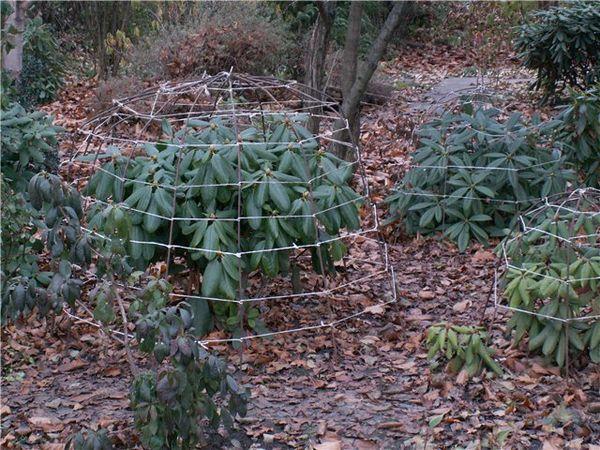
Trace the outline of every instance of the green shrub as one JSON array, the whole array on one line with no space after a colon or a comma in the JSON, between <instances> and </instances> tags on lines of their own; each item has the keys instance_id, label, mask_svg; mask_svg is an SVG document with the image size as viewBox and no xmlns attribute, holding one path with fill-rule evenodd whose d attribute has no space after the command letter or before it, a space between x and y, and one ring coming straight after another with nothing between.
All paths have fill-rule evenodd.
<instances>
[{"instance_id":1,"label":"green shrub","mask_svg":"<svg viewBox=\"0 0 600 450\"><path fill-rule=\"evenodd\" d=\"M50 102L54 100L59 90L62 86L65 73L66 57L62 54L60 46L49 25L42 23L41 17L36 17L28 22L23 34L23 68L17 84L17 93L19 101L27 107Z\"/></svg>"},{"instance_id":2,"label":"green shrub","mask_svg":"<svg viewBox=\"0 0 600 450\"><path fill-rule=\"evenodd\" d=\"M516 49L525 66L537 72L537 79L533 87L544 89L547 97L566 86L585 88L600 79L600 9L595 2L573 2L566 5L534 13L532 22L521 26L520 34L515 43Z\"/></svg>"},{"instance_id":3,"label":"green shrub","mask_svg":"<svg viewBox=\"0 0 600 450\"><path fill-rule=\"evenodd\" d=\"M19 103L11 103L6 110L2 110L0 122L1 132L1 166L3 177L19 192L25 192L30 178L35 174L43 170L55 172L59 163L57 135L62 129L52 124L52 117L41 111L27 112Z\"/></svg>"},{"instance_id":4,"label":"green shrub","mask_svg":"<svg viewBox=\"0 0 600 450\"><path fill-rule=\"evenodd\" d=\"M60 311L64 303L73 306L76 299L80 298L82 282L73 273L73 265L83 266L91 263L91 252L87 238L82 231L80 222L83 213L80 196L73 188L62 182L58 176L41 172L30 179L28 191L30 207L24 201L14 206L9 202L3 203L3 215L7 209L9 218L18 215L18 222L2 223L2 319L15 320L22 316L28 316L35 308L41 316ZM37 259L45 249L52 259L49 265L50 271L39 271ZM41 234L41 239L37 238L37 233Z\"/></svg>"},{"instance_id":5,"label":"green shrub","mask_svg":"<svg viewBox=\"0 0 600 450\"><path fill-rule=\"evenodd\" d=\"M185 304L166 306L171 288L163 279L150 282L140 297L134 302L131 314L137 318L136 335L140 350L153 356L159 366L157 371L144 372L136 376L132 387L131 403L134 410L136 426L140 432L142 442L146 448L159 450L164 448L185 449L193 448L200 438L203 428L200 424L205 420L214 430L222 421L227 428L233 426L233 418L236 414L245 415L247 394L227 372L225 363L202 348L193 333L194 315ZM167 360L169 365L159 365ZM214 402L218 396L220 404Z\"/></svg>"},{"instance_id":6,"label":"green shrub","mask_svg":"<svg viewBox=\"0 0 600 450\"><path fill-rule=\"evenodd\" d=\"M45 174L44 193L40 193L38 189L29 189L30 181L35 178L37 173L44 170L56 170L58 161L56 133L61 129L53 125L51 117L42 112L27 113L18 103L12 103L3 111L0 123L1 131L1 160L2 176L0 181L2 198L1 245L1 281L2 323L8 319L14 320L31 313L35 308L41 316L58 311L66 299L72 300L77 294L76 282L60 275L55 278L51 272L40 271L38 259L45 246L55 252L61 244L64 250L66 240L77 232L77 226L71 226L74 219L70 217L65 224L60 223L66 206L71 207L77 203L68 190L63 190L57 176ZM51 216L44 216L43 209L50 202L54 208L47 209ZM47 228L55 225L57 229L46 236ZM68 230L68 236L60 234Z\"/></svg>"},{"instance_id":7,"label":"green shrub","mask_svg":"<svg viewBox=\"0 0 600 450\"><path fill-rule=\"evenodd\" d=\"M538 351L561 367L566 364L568 351L572 360L586 351L593 362L600 363L600 320L576 320L584 315L600 315L600 248L598 244L598 234L600 230L600 216L598 212L598 197L584 194L572 201L559 200L556 207L536 208L535 212L525 218L526 228L507 237L503 247L510 265L503 278L504 293L511 308L518 308L508 324L514 331L514 339L518 344L527 334L530 351Z\"/></svg>"},{"instance_id":8,"label":"green shrub","mask_svg":"<svg viewBox=\"0 0 600 450\"><path fill-rule=\"evenodd\" d=\"M549 127L554 129L556 133L555 139L561 147L567 161L571 162L578 170L581 176L582 183L587 186L600 187L600 84L584 92L570 91L570 102L553 121L549 122Z\"/></svg>"},{"instance_id":9,"label":"green shrub","mask_svg":"<svg viewBox=\"0 0 600 450\"><path fill-rule=\"evenodd\" d=\"M163 127L170 138L167 142L145 146L145 154L136 157L129 162L117 147L111 147L110 152L99 157L105 163L89 182L85 192L99 200L89 210L89 227L102 231L105 223L105 202L123 203L129 210L132 224L129 252L133 263L144 269L148 263L164 257L161 247L143 242L169 243L170 217L190 218L192 220L174 220L172 242L181 247L189 265L202 272L201 296L230 300L237 299L241 276L258 269L268 277L293 271L293 250L273 250L296 245L311 245L314 269L319 272L330 269L344 255L345 247L338 239L320 246L324 268L314 246L315 241L329 241L344 229L353 230L359 227L358 205L361 198L348 184L354 171L352 165L319 148L317 141L303 125L306 118L299 115L293 120L283 116L275 115L264 123L265 137L261 131L263 124L259 119L240 133L243 149L240 168L243 183L239 200L236 134L227 120L217 118L210 122L190 120L186 129L173 133L168 126ZM237 303L218 301L211 305L218 317L232 327L239 323L237 316ZM307 184L310 179L316 210L315 214L322 228L317 237ZM240 221L240 243L237 237L238 205L243 217ZM175 181L177 160L181 155L180 180ZM175 211L173 211L173 187L182 184L177 190ZM118 179L123 176L133 180L122 184ZM187 144L181 147L169 143L182 141ZM256 317L252 309L247 315Z\"/></svg>"},{"instance_id":10,"label":"green shrub","mask_svg":"<svg viewBox=\"0 0 600 450\"><path fill-rule=\"evenodd\" d=\"M482 327L466 326L461 326L445 323L441 323L429 327L427 333L428 359L438 364L442 361L446 361L448 369L451 373L458 373L464 370L469 377L475 376L485 366L498 375L502 375L502 369L492 357L493 351L486 345L487 334Z\"/></svg>"},{"instance_id":11,"label":"green shrub","mask_svg":"<svg viewBox=\"0 0 600 450\"><path fill-rule=\"evenodd\" d=\"M8 318L15 319L22 313L28 314L36 306L37 286L45 277L40 278L38 263L38 254L43 247L41 240L35 236L35 212L29 205L21 193L14 192L1 176L0 181L1 197L1 232L0 236L1 254L1 270L0 277L2 297L2 322L4 323Z\"/></svg>"},{"instance_id":12,"label":"green shrub","mask_svg":"<svg viewBox=\"0 0 600 450\"><path fill-rule=\"evenodd\" d=\"M472 114L455 114L449 113L423 126L419 132L420 146L413 155L414 167L409 170L386 201L390 206L390 221L402 219L408 233L431 233L440 232L457 243L460 250L464 251L473 237L483 244L488 244L489 236L501 236L515 221L519 211L524 211L539 198L564 191L568 181L574 180L574 173L564 168L564 158L543 148L544 141L536 127L526 124L519 114L514 114L506 121L497 120L499 111L492 109L479 109Z\"/></svg>"}]
</instances>

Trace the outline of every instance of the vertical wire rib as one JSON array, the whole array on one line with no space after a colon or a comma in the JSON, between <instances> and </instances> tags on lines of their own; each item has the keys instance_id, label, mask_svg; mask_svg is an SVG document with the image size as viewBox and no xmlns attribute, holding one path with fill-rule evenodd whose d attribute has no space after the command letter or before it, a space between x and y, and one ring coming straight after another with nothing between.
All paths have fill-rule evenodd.
<instances>
[{"instance_id":1,"label":"vertical wire rib","mask_svg":"<svg viewBox=\"0 0 600 450\"><path fill-rule=\"evenodd\" d=\"M238 182L237 191L237 241L238 263L238 318L240 325L241 335L243 335L245 306L241 301L244 296L244 289L242 275L242 250L241 239L242 195L242 184L241 161L241 157L243 149L238 122L238 117L236 113L235 101L231 74L228 75L229 93L229 99L231 106L231 114L234 130L236 136L237 156L237 178ZM243 362L243 345L240 345L240 361Z\"/></svg>"}]
</instances>

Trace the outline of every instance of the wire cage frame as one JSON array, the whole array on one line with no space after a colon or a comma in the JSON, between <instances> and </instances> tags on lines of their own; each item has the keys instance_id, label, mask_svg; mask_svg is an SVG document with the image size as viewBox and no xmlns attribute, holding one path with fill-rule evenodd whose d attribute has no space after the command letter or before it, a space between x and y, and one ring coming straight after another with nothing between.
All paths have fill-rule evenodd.
<instances>
[{"instance_id":1,"label":"wire cage frame","mask_svg":"<svg viewBox=\"0 0 600 450\"><path fill-rule=\"evenodd\" d=\"M128 98L114 100L112 107L84 123L79 131L85 138L84 145L68 161L67 173L72 175L74 167L78 176L71 182L81 189L99 172L111 178L115 194L134 184L152 194L160 190L166 193L170 207L153 210L126 203L119 195L102 199L88 193L83 197L86 211L118 203L135 220L159 220L165 228L160 236L131 237L129 244L161 253L168 267L194 255L202 255L208 258L229 258L237 262L238 282L235 295L208 294L199 292L192 292L176 287L170 296L179 300L238 305L240 323L243 319L244 306L269 302L288 305L290 301L326 302L329 309L328 318L320 317L311 324L298 324L289 328L218 339L204 339L200 343L241 342L263 337L332 327L397 302L394 268L389 263L387 247L380 237L377 205L371 201L369 187L363 168L359 145L341 138L349 131L348 121L339 114L335 100L298 82L226 72L212 76L205 75L196 80L166 83ZM259 204L250 214L244 204L244 190L259 189L262 184L273 190L273 183L288 190L301 189L309 208L296 212L264 210ZM249 222L258 220L287 229L290 224L303 221L313 228L315 239L279 241L267 248L256 248L244 244ZM245 169L244 161L256 152L268 159L270 154L282 150L282 145L302 156L291 163L306 176L258 177ZM202 239L193 245L182 244L176 240L177 225L205 227L216 223L226 224L232 232L235 245L225 249L208 248ZM258 270L241 276L245 260L270 253L288 258L300 272L298 276L304 283L300 290L290 282L286 283L287 271L269 282ZM199 182L186 176L185 164L197 156L194 152L213 155L219 152L229 155L235 178L226 180L217 173L210 182ZM179 215L178 200L191 192L208 192L211 188L227 192L231 199L232 211L221 215L189 210ZM327 207L317 200L319 186L342 174L350 174L356 195ZM155 148L160 148L170 154L169 169L152 179L129 177L127 171L140 158L156 158ZM384 284L385 293L341 316L336 315L331 303L347 301L348 292L363 292L375 279ZM325 217L350 205L355 206L360 214L360 225L355 228L341 226L336 233L326 233ZM311 163L312 156L335 153L336 149L351 156L328 166ZM332 265L334 271L326 271L328 246L339 244L348 249L344 256ZM228 139L197 138L203 132L208 135L220 125L232 131ZM117 157L125 160L123 172L106 170L103 164ZM295 131L291 140L276 140L277 123ZM93 239L111 239L96 228L87 225L85 230ZM311 257L320 261L318 277L308 277ZM361 247L367 250L355 253L352 249Z\"/></svg>"},{"instance_id":2,"label":"wire cage frame","mask_svg":"<svg viewBox=\"0 0 600 450\"><path fill-rule=\"evenodd\" d=\"M600 274L593 268L576 271L581 265L593 261L600 270L600 189L587 187L556 195L543 199L519 217L517 227L500 245L502 267L495 272L493 292L494 304L496 308L529 315L544 320L556 321L565 324L577 322L588 322L595 323L600 320ZM572 317L560 317L555 314L545 313L511 305L502 293L504 285L501 275L510 270L525 272L539 282L554 282L559 285L577 289L584 284L588 285L592 295L588 304L581 308L580 314ZM536 251L539 246L550 242L563 251L561 259L566 266L563 271L553 270L549 262L548 267L530 267L520 259L530 251Z\"/></svg>"}]
</instances>

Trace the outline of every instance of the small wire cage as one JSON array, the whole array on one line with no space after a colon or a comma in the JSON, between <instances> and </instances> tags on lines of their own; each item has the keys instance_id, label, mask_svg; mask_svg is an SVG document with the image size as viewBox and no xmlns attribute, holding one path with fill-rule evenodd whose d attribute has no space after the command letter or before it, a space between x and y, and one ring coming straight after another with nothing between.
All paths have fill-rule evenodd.
<instances>
[{"instance_id":1,"label":"small wire cage","mask_svg":"<svg viewBox=\"0 0 600 450\"><path fill-rule=\"evenodd\" d=\"M85 146L69 161L69 174L75 167L78 177L72 181L85 193L84 200L89 216L110 204L118 204L129 213L135 230L128 243L132 260L146 262L160 260L172 269L199 261L205 273L190 273L186 283L176 284L171 296L189 301L213 304L222 309L235 304L239 321L243 320L244 304L291 308L289 301L314 302L314 320L288 318L289 329L270 331L257 329L252 333L202 342L240 341L277 334L331 327L396 301L395 279L385 244L379 239L377 206L370 201L369 187L362 167L359 146L342 138L348 134L348 122L338 113L336 101L297 82L224 72L192 81L165 84L125 99L115 100L113 107L86 122L80 130L85 136ZM222 281L206 289L208 266L219 260ZM107 239L97 218L89 220L86 231L96 239ZM372 292L355 305L349 305L348 298L368 291ZM340 152L351 157L337 158Z\"/></svg>"}]
</instances>

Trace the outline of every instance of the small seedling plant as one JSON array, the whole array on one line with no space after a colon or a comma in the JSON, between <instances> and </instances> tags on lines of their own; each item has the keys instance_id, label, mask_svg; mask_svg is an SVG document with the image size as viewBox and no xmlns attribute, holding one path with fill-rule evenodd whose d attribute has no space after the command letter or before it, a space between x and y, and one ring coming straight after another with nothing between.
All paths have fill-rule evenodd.
<instances>
[{"instance_id":1,"label":"small seedling plant","mask_svg":"<svg viewBox=\"0 0 600 450\"><path fill-rule=\"evenodd\" d=\"M85 432L79 432L69 438L68 442L66 443L65 450L113 450L114 447L105 429L96 431L89 430Z\"/></svg>"},{"instance_id":2,"label":"small seedling plant","mask_svg":"<svg viewBox=\"0 0 600 450\"><path fill-rule=\"evenodd\" d=\"M515 221L519 211L523 211L540 198L564 191L568 181L574 180L576 174L564 166L564 157L558 152L550 152L540 144L544 141L536 127L529 126L517 112L504 121L498 118L500 110L481 108L473 111L470 105L464 105L465 112L459 114L447 113L422 127L420 131L420 146L413 155L414 167L409 170L386 201L390 209L389 222L402 221L408 233L432 234L440 232L456 243L463 252L473 238L488 246L490 236L502 236Z\"/></svg>"},{"instance_id":3,"label":"small seedling plant","mask_svg":"<svg viewBox=\"0 0 600 450\"><path fill-rule=\"evenodd\" d=\"M437 366L442 362L446 362L448 371L452 373L458 373L464 371L469 378L479 374L484 367L499 375L503 375L502 367L492 358L493 350L486 345L488 338L486 331L481 327L455 325L443 322L432 326L428 328L426 342L428 349L428 359Z\"/></svg>"},{"instance_id":4,"label":"small seedling plant","mask_svg":"<svg viewBox=\"0 0 600 450\"><path fill-rule=\"evenodd\" d=\"M586 354L593 363L600 363L600 320L586 318L600 315L600 249L598 245L598 235L600 228L600 216L585 209L591 205L584 196L578 206L582 209L563 208L546 210L535 219L527 232L516 232L507 239L502 248L510 264L503 277L504 293L511 307L517 309L508 324L514 331L514 342L518 343L527 337L529 350L543 354L548 360L563 368L570 358L571 362Z\"/></svg>"},{"instance_id":5,"label":"small seedling plant","mask_svg":"<svg viewBox=\"0 0 600 450\"><path fill-rule=\"evenodd\" d=\"M345 248L341 241L332 239L341 233L359 228L358 210L361 197L350 185L354 165L341 160L320 146L319 141L305 128L306 116L296 114L292 116L274 115L259 124L250 124L236 134L234 125L225 118L215 118L209 122L191 118L181 130L174 131L169 123L163 122L164 142L146 145L141 155L128 159L119 148L113 147L97 158L104 163L87 184L86 193L97 200L89 211L89 225L96 230L102 229L101 213L106 203L123 204L131 218L131 239L127 250L133 264L143 269L151 262L166 258L160 246L147 243L174 244L183 251L187 266L198 272L201 279L198 294L208 300L215 299L235 300L242 297L249 273L256 271L268 277L287 274L297 269L292 258L294 246L309 245L314 270L320 273L333 269L333 262L343 257ZM219 324L230 329L239 326L237 302L210 301L210 309ZM260 331L257 311L249 309L247 324ZM194 299L196 308L209 311L208 305L201 299ZM209 329L211 320L207 320L203 333ZM329 241L318 246L318 251L314 243Z\"/></svg>"}]
</instances>

